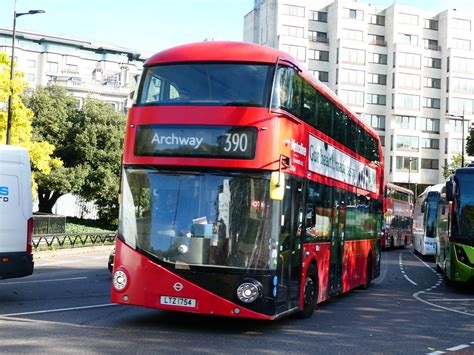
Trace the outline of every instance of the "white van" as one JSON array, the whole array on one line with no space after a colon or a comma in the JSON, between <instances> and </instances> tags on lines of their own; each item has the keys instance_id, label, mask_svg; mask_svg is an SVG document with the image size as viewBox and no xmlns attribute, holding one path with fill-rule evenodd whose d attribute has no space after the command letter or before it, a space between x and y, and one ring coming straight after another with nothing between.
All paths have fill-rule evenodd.
<instances>
[{"instance_id":1,"label":"white van","mask_svg":"<svg viewBox=\"0 0 474 355\"><path fill-rule=\"evenodd\" d=\"M32 274L34 265L32 251L32 237L33 229L32 206L32 183L30 162L28 153L26 149L21 147L6 145L0 145L0 279L27 276Z\"/></svg>"}]
</instances>

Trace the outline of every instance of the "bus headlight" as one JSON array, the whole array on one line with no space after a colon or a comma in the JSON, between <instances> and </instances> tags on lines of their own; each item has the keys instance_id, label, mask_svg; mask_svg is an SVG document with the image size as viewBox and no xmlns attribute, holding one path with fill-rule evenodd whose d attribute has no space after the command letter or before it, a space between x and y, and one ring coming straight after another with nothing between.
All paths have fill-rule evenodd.
<instances>
[{"instance_id":1,"label":"bus headlight","mask_svg":"<svg viewBox=\"0 0 474 355\"><path fill-rule=\"evenodd\" d=\"M248 281L244 282L238 286L236 293L238 298L241 302L246 303L248 304L253 302L260 297L261 297L262 293L261 287L259 283L257 281L251 280L253 281Z\"/></svg>"},{"instance_id":2,"label":"bus headlight","mask_svg":"<svg viewBox=\"0 0 474 355\"><path fill-rule=\"evenodd\" d=\"M128 280L127 276L125 272L121 270L116 270L113 277L113 284L114 288L118 291L120 291L124 290L127 285Z\"/></svg>"},{"instance_id":3,"label":"bus headlight","mask_svg":"<svg viewBox=\"0 0 474 355\"><path fill-rule=\"evenodd\" d=\"M456 254L458 261L467 265L469 265L469 260L463 248L456 245L454 246L456 253Z\"/></svg>"}]
</instances>

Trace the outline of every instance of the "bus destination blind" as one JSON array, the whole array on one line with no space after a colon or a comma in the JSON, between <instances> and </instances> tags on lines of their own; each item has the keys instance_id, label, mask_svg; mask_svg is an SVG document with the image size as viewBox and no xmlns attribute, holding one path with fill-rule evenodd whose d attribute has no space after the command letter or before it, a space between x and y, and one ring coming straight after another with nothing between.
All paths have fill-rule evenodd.
<instances>
[{"instance_id":1,"label":"bus destination blind","mask_svg":"<svg viewBox=\"0 0 474 355\"><path fill-rule=\"evenodd\" d=\"M238 159L253 159L255 155L257 132L257 128L253 127L235 126L217 126L195 125L184 126L182 125L141 125L137 127L135 143L135 156L180 157L196 157Z\"/></svg>"}]
</instances>

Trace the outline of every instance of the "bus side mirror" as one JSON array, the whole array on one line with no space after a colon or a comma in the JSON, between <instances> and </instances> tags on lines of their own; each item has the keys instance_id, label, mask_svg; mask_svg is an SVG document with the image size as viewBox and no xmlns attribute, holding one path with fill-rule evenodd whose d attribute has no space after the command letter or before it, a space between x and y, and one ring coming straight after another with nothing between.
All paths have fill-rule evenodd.
<instances>
[{"instance_id":1,"label":"bus side mirror","mask_svg":"<svg viewBox=\"0 0 474 355\"><path fill-rule=\"evenodd\" d=\"M271 173L270 184L270 199L275 200L283 200L285 188L285 178L284 173L277 171L275 171Z\"/></svg>"},{"instance_id":2,"label":"bus side mirror","mask_svg":"<svg viewBox=\"0 0 474 355\"><path fill-rule=\"evenodd\" d=\"M425 207L424 202L421 206L421 213L424 213L425 211Z\"/></svg>"},{"instance_id":3,"label":"bus side mirror","mask_svg":"<svg viewBox=\"0 0 474 355\"><path fill-rule=\"evenodd\" d=\"M446 197L448 201L453 201L453 184L452 180L450 180L446 182Z\"/></svg>"}]
</instances>

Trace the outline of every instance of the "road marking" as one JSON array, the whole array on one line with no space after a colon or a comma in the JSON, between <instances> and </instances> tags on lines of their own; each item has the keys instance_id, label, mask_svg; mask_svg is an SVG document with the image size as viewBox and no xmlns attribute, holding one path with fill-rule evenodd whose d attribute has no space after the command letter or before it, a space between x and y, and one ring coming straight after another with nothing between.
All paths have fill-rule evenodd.
<instances>
[{"instance_id":1,"label":"road marking","mask_svg":"<svg viewBox=\"0 0 474 355\"><path fill-rule=\"evenodd\" d=\"M432 352L426 354L428 355L435 355L440 354L444 354L447 352L441 351L436 351Z\"/></svg>"},{"instance_id":2,"label":"road marking","mask_svg":"<svg viewBox=\"0 0 474 355\"><path fill-rule=\"evenodd\" d=\"M74 278L66 278L58 279L38 280L23 281L7 282L1 282L0 280L0 286L3 285L14 285L19 284L36 283L53 282L66 281L79 280L83 279L87 279L87 277L76 277Z\"/></svg>"},{"instance_id":3,"label":"road marking","mask_svg":"<svg viewBox=\"0 0 474 355\"><path fill-rule=\"evenodd\" d=\"M16 313L6 314L0 315L0 317L11 317L29 315L51 313L69 311L78 310L89 309L107 307L111 306L115 306L119 305L115 303L110 303L108 304L103 304L87 306L77 307L66 308L37 311L26 312Z\"/></svg>"},{"instance_id":4,"label":"road marking","mask_svg":"<svg viewBox=\"0 0 474 355\"><path fill-rule=\"evenodd\" d=\"M52 262L43 264L40 262L35 261L36 266L40 267L44 267L60 265L64 264L79 263L84 261L82 260L78 259L80 260L68 260ZM90 259L97 260L106 258L103 256L98 256L89 258Z\"/></svg>"},{"instance_id":5,"label":"road marking","mask_svg":"<svg viewBox=\"0 0 474 355\"><path fill-rule=\"evenodd\" d=\"M427 300L423 299L419 296L435 289L441 284L442 276L441 274L440 274L429 265L422 260L417 256L413 254L419 261L423 263L426 267L437 275L439 284L438 283L435 285L424 290L420 291L417 292L412 295L413 298L421 302L431 306L437 308L456 313L469 316L474 317L474 314L472 313L465 312L450 308L438 305Z\"/></svg>"},{"instance_id":6,"label":"road marking","mask_svg":"<svg viewBox=\"0 0 474 355\"><path fill-rule=\"evenodd\" d=\"M406 274L403 267L402 256L402 252L400 252L399 256L399 260L400 270L406 280L410 282L412 284L416 286L418 285L418 284L409 278Z\"/></svg>"},{"instance_id":7,"label":"road marking","mask_svg":"<svg viewBox=\"0 0 474 355\"><path fill-rule=\"evenodd\" d=\"M467 301L474 301L474 298L464 299L458 299L454 298L450 299L448 298L444 298L436 299L438 298L434 298L432 299L428 299L428 301L436 301L445 302L458 301L462 302Z\"/></svg>"},{"instance_id":8,"label":"road marking","mask_svg":"<svg viewBox=\"0 0 474 355\"><path fill-rule=\"evenodd\" d=\"M445 350L452 351L456 351L470 347L471 346L467 345L463 344L464 345L459 345L454 347L448 348Z\"/></svg>"}]
</instances>

